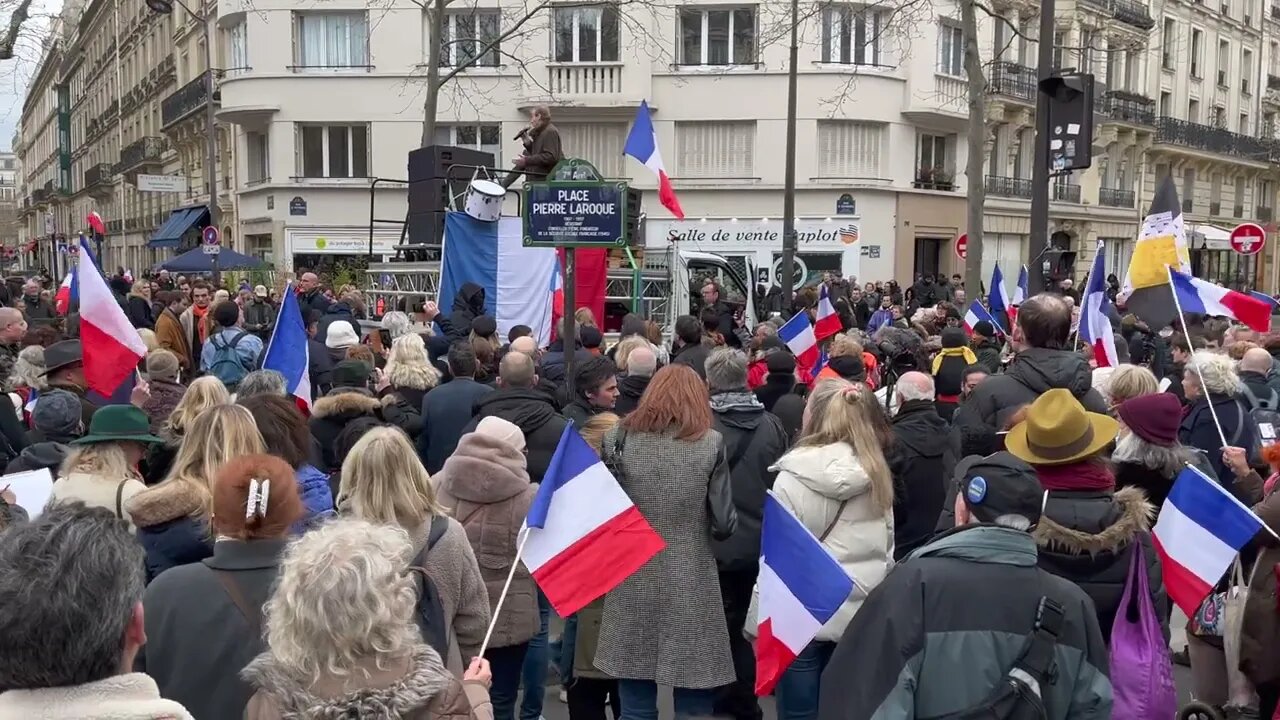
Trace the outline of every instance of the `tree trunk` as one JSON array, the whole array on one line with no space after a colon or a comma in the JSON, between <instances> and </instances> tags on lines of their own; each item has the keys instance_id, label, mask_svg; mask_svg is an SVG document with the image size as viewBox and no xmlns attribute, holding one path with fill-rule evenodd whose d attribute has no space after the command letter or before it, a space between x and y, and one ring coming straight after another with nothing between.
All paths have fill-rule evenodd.
<instances>
[{"instance_id":1,"label":"tree trunk","mask_svg":"<svg viewBox=\"0 0 1280 720\"><path fill-rule=\"evenodd\" d=\"M979 52L975 0L961 0L962 30L964 41L964 62L968 83L968 114L966 175L967 179L967 239L965 283L969 300L980 297L982 284L983 230L985 196L984 167L986 132L985 108L986 96L986 82Z\"/></svg>"},{"instance_id":2,"label":"tree trunk","mask_svg":"<svg viewBox=\"0 0 1280 720\"><path fill-rule=\"evenodd\" d=\"M428 15L429 46L426 61L427 66L421 146L425 147L434 144L440 88L440 50L445 14L445 0L433 0L429 6Z\"/></svg>"}]
</instances>

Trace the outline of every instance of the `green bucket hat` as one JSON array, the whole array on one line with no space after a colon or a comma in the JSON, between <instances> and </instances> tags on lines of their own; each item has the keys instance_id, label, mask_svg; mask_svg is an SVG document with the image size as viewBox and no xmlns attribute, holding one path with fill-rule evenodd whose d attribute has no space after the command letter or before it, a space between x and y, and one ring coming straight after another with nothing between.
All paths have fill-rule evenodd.
<instances>
[{"instance_id":1,"label":"green bucket hat","mask_svg":"<svg viewBox=\"0 0 1280 720\"><path fill-rule=\"evenodd\" d=\"M146 443L163 443L162 439L150 433L150 423L146 414L140 409L132 405L112 405L101 408L94 413L87 435L75 440L71 444L83 445L108 442L131 441Z\"/></svg>"}]
</instances>

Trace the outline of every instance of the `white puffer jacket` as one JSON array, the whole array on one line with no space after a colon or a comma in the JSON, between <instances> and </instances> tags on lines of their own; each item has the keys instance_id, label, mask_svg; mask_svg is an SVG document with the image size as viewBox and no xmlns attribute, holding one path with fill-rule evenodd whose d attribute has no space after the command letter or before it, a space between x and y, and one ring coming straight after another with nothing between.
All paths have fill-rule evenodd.
<instances>
[{"instance_id":1,"label":"white puffer jacket","mask_svg":"<svg viewBox=\"0 0 1280 720\"><path fill-rule=\"evenodd\" d=\"M838 641L865 598L864 591L869 592L882 581L893 564L894 530L892 510L883 513L873 505L870 480L850 445L844 442L823 446L797 446L781 458L775 467L779 471L772 491L817 538L835 522L822 544L864 590L855 589L841 608L818 633L816 640ZM842 512L841 503L848 501Z\"/></svg>"}]
</instances>

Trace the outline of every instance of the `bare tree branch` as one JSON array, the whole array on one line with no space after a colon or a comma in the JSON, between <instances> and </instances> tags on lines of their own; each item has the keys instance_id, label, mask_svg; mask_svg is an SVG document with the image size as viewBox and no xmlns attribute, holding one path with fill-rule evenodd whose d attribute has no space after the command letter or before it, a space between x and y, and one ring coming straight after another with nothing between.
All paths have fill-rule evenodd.
<instances>
[{"instance_id":1,"label":"bare tree branch","mask_svg":"<svg viewBox=\"0 0 1280 720\"><path fill-rule=\"evenodd\" d=\"M23 25L28 19L32 0L21 0L10 17L8 27L4 35L0 37L0 60L8 60L14 58L14 48L18 37Z\"/></svg>"}]
</instances>

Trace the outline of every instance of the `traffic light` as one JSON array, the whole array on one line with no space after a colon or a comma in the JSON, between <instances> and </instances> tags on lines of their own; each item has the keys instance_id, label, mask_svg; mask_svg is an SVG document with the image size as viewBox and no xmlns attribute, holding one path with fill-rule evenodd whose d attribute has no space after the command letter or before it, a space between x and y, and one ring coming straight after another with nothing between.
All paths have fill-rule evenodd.
<instances>
[{"instance_id":1,"label":"traffic light","mask_svg":"<svg viewBox=\"0 0 1280 720\"><path fill-rule=\"evenodd\" d=\"M1093 102L1094 76L1088 73L1078 73L1050 77L1040 82L1040 91L1046 94L1049 100L1048 126L1050 137L1049 161L1051 173L1057 173L1085 169L1091 166L1094 106Z\"/></svg>"}]
</instances>

